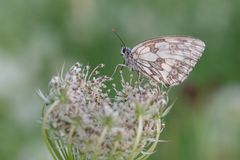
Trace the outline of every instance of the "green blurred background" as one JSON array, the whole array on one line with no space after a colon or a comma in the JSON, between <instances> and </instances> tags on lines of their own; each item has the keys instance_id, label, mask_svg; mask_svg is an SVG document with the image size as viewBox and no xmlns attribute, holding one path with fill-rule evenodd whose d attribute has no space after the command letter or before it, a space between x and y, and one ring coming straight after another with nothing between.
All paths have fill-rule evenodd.
<instances>
[{"instance_id":1,"label":"green blurred background","mask_svg":"<svg viewBox=\"0 0 240 160\"><path fill-rule=\"evenodd\" d=\"M119 1L101 0L0 0L0 160L36 160L51 159L41 136L39 119L42 103L35 91L40 88L46 93L48 89L47 84L51 77L57 73L65 62L68 68L77 61L94 66L102 62L108 66L103 70L103 74L111 74L116 64L122 63L122 58L120 54L120 41L112 34L111 29L116 28L128 46L132 47L137 43L150 38L165 35L190 35L202 39L207 46L203 56L187 80L181 85L173 88L170 93L170 103L176 103L165 121L166 127L161 138L172 142L159 144L157 151L150 159L155 160L163 159L170 160L240 160L240 27L240 0L234 0L138 0L123 0Z\"/></svg>"}]
</instances>

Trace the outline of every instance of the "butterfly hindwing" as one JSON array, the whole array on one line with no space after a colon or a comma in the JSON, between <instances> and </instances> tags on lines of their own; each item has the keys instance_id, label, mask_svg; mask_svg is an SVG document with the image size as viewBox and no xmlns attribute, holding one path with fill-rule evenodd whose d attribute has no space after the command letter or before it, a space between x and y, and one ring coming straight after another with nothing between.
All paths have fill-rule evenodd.
<instances>
[{"instance_id":1,"label":"butterfly hindwing","mask_svg":"<svg viewBox=\"0 0 240 160\"><path fill-rule=\"evenodd\" d=\"M196 64L198 60L201 56L205 48L205 44L200 40L191 37L177 36L162 37L145 41L137 45L133 48L131 52L132 54L132 58L137 66L139 72L167 86L173 86L182 83L186 79L188 75Z\"/></svg>"}]
</instances>

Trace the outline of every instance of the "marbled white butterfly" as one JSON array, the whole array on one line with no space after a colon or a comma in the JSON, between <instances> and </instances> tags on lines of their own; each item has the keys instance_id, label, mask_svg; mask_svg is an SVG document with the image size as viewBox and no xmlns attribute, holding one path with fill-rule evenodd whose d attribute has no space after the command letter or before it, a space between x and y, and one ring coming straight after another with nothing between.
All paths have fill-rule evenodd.
<instances>
[{"instance_id":1,"label":"marbled white butterfly","mask_svg":"<svg viewBox=\"0 0 240 160\"><path fill-rule=\"evenodd\" d=\"M146 76L166 86L172 86L177 85L181 83L186 79L201 56L205 48L205 43L198 39L192 37L184 36L165 36L144 41L134 46L133 49L126 47L124 43L117 33L114 29L113 31L122 42L123 46L121 49L121 53L123 57L125 65L131 69L141 73Z\"/></svg>"}]
</instances>

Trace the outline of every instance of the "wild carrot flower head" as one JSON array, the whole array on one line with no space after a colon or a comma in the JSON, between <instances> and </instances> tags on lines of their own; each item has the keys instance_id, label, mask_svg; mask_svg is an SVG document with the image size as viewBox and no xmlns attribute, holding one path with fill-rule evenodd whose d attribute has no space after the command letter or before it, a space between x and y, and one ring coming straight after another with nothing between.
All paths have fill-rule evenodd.
<instances>
[{"instance_id":1,"label":"wild carrot flower head","mask_svg":"<svg viewBox=\"0 0 240 160\"><path fill-rule=\"evenodd\" d=\"M56 76L51 79L49 86L49 92L46 97L39 91L40 97L44 100L45 104L43 108L42 123L42 129L45 140L51 152L55 159L64 160L76 160L85 159L87 160L98 159L102 160L107 159L121 160L126 159L144 159L154 152L156 145L159 141L159 137L163 127L161 118L166 115L169 110L167 106L168 97L166 92L161 90L158 85L152 82L143 80L135 81L131 78L127 81L120 71L121 78L120 85L113 84L110 88L105 84L112 79L108 77L99 75L99 70L104 65L99 65L90 72L90 67L77 63L64 75ZM115 96L110 96L111 89L115 92Z\"/></svg>"}]
</instances>

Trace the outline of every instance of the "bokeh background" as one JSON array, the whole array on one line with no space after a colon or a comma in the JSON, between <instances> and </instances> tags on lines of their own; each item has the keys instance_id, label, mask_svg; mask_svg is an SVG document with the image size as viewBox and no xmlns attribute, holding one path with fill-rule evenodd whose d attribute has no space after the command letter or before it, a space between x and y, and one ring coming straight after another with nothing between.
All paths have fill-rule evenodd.
<instances>
[{"instance_id":1,"label":"bokeh background","mask_svg":"<svg viewBox=\"0 0 240 160\"><path fill-rule=\"evenodd\" d=\"M128 46L132 47L137 43L150 38L165 35L190 35L202 39L207 46L203 56L187 80L181 85L173 88L170 92L170 104L175 103L173 109L165 120L166 127L160 138L171 141L159 144L156 153L149 159L154 160L164 159L169 160L240 160L240 154L240 17L240 0L131 0L112 1L108 0L0 0L0 160L36 160L51 159L41 136L39 119L42 103L40 99L36 94L36 90L40 87L45 94L48 89L48 80L58 72L65 62L67 68L77 62L94 66L100 63L108 65L102 72L110 75L114 69L115 65L124 62L119 52L121 43L111 32L111 28L116 28Z\"/></svg>"}]
</instances>

